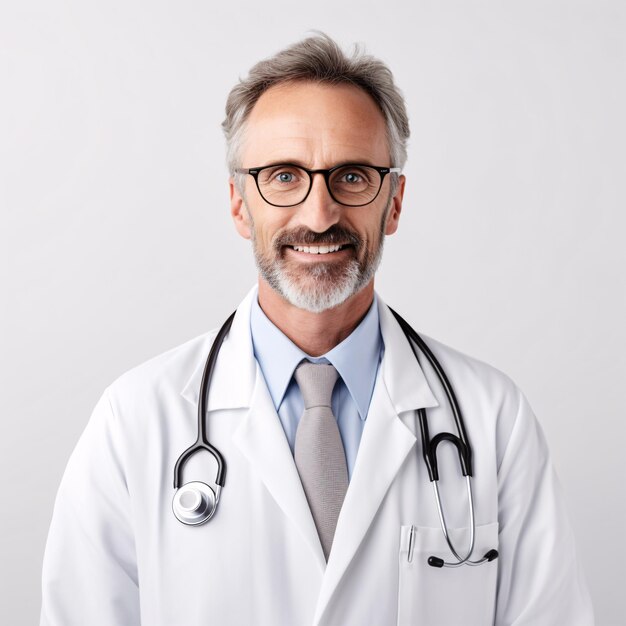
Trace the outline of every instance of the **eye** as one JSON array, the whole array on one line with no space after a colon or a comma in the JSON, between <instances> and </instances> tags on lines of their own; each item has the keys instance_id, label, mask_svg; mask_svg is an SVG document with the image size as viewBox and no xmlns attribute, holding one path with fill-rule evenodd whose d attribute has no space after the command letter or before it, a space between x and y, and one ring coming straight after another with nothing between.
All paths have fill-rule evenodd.
<instances>
[{"instance_id":1,"label":"eye","mask_svg":"<svg viewBox=\"0 0 626 626\"><path fill-rule=\"evenodd\" d=\"M342 175L342 177L343 181L349 184L356 184L361 183L362 179L361 175L355 172L348 172Z\"/></svg>"},{"instance_id":2,"label":"eye","mask_svg":"<svg viewBox=\"0 0 626 626\"><path fill-rule=\"evenodd\" d=\"M280 172L275 177L278 182L283 183L290 183L294 181L295 180L295 176L293 173L289 172Z\"/></svg>"},{"instance_id":3,"label":"eye","mask_svg":"<svg viewBox=\"0 0 626 626\"><path fill-rule=\"evenodd\" d=\"M291 188L292 186L301 184L305 176L297 167L288 165L278 165L271 167L265 168L260 172L258 180L261 185L266 186L270 186L278 190L287 187Z\"/></svg>"}]
</instances>

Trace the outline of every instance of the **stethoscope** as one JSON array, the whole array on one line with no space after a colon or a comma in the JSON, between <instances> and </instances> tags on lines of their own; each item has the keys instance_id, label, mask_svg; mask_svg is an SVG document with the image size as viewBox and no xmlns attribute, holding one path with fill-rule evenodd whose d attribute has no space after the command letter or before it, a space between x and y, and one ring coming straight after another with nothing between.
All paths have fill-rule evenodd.
<instances>
[{"instance_id":1,"label":"stethoscope","mask_svg":"<svg viewBox=\"0 0 626 626\"><path fill-rule=\"evenodd\" d=\"M479 560L471 560L475 543L475 518L471 483L472 471L472 453L460 408L452 387L441 365L423 340L399 314L390 309L401 327L419 363L418 353L415 346L419 347L433 368L444 390L451 408L459 436L443 431L430 438L427 415L424 408L418 409L422 443L423 456L434 491L441 527L448 546L456 561L448 562L436 556L429 556L428 564L433 567L458 567L465 564L473 566L492 561L498 557L498 551L492 548ZM183 452L175 464L174 473L174 485L173 512L177 519L184 524L193 526L203 524L212 518L216 511L225 480L226 464L220 452L208 441L205 416L207 411L208 392L212 375L220 348L232 324L236 312L233 312L220 329L213 343L204 369L199 393L198 412L198 434L196 442ZM461 471L466 480L470 526L469 546L464 557L455 547L450 538L438 488L439 476L437 458L437 448L443 440L454 445L458 453ZM199 480L181 485L184 465L192 455L201 450L207 450L217 461L217 472L215 480L215 489ZM411 527L409 550L411 555L415 528Z\"/></svg>"}]
</instances>

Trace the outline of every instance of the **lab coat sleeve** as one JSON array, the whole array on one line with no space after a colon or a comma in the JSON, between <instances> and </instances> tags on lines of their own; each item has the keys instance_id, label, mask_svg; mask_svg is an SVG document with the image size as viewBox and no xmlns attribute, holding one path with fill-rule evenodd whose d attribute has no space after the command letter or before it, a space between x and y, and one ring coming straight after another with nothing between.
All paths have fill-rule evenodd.
<instances>
[{"instance_id":1,"label":"lab coat sleeve","mask_svg":"<svg viewBox=\"0 0 626 626\"><path fill-rule=\"evenodd\" d=\"M568 518L559 483L551 463L544 435L523 394L517 390L518 407L498 473L499 509L499 559L496 625L569 626L592 626L594 622L591 601L577 557L573 533Z\"/></svg>"},{"instance_id":2,"label":"lab coat sleeve","mask_svg":"<svg viewBox=\"0 0 626 626\"><path fill-rule=\"evenodd\" d=\"M107 626L118 625L131 626L140 624L139 595L134 539L130 511L130 498L126 484L124 454L119 424L105 392L95 408L91 417L70 458L57 495L43 563L41 626Z\"/></svg>"}]
</instances>

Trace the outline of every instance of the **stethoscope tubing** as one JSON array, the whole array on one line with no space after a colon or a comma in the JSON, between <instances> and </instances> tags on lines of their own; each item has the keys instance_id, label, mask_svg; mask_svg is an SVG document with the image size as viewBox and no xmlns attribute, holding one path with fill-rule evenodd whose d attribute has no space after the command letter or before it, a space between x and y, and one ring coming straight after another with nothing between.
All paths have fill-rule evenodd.
<instances>
[{"instance_id":1,"label":"stethoscope tubing","mask_svg":"<svg viewBox=\"0 0 626 626\"><path fill-rule=\"evenodd\" d=\"M461 409L451 384L443 368L428 346L418 334L399 314L390 307L388 307L400 325L419 364L419 358L415 345L417 345L430 363L441 383L451 408L459 436L444 432L438 434L431 440L429 433L425 409L419 409L420 425L422 436L424 459L428 469L431 482L439 479L436 453L437 447L441 441L447 440L454 444L458 451L463 476L472 476L472 453L465 428Z\"/></svg>"},{"instance_id":2,"label":"stethoscope tubing","mask_svg":"<svg viewBox=\"0 0 626 626\"><path fill-rule=\"evenodd\" d=\"M220 452L209 442L206 430L206 417L209 387L213 372L221 346L232 325L236 312L235 310L224 323L218 332L214 340L204 369L200 387L197 420L198 426L197 430L198 436L194 444L184 451L176 462L174 470L174 489L178 489L182 482L182 475L185 463L195 452L203 449L208 451L215 459L217 463L217 471L215 483L220 488L225 485L226 463Z\"/></svg>"},{"instance_id":3,"label":"stethoscope tubing","mask_svg":"<svg viewBox=\"0 0 626 626\"><path fill-rule=\"evenodd\" d=\"M416 347L425 355L441 383L449 403L458 432L458 436L448 432L441 432L430 439L427 416L424 408L417 409L422 439L422 448L423 456L434 491L441 527L449 549L457 561L449 563L438 557L428 557L428 564L434 567L458 567L463 564L476 565L495 559L498 555L497 550L489 550L482 559L475 561L470 560L475 544L475 518L471 485L472 469L472 451L467 435L461 410L453 389L441 365L425 342L401 316L389 307L404 333L418 363L420 361ZM199 525L212 517L216 510L221 489L225 485L226 463L221 454L208 440L206 422L208 395L212 376L221 346L230 329L236 313L236 310L226 320L215 337L202 375L198 403L198 435L196 441L179 456L174 469L174 482L175 496L174 513L181 522L190 525ZM465 557L461 557L450 538L437 483L439 479L437 456L437 447L443 441L448 441L456 447L462 474L466 478L470 524L470 535L469 546ZM199 485L209 498L203 502L204 509L202 514L194 518L195 513L187 509L181 500L179 489L182 483L184 465L193 454L201 450L206 450L215 458L217 465L215 492L203 483L189 483L189 485Z\"/></svg>"}]
</instances>

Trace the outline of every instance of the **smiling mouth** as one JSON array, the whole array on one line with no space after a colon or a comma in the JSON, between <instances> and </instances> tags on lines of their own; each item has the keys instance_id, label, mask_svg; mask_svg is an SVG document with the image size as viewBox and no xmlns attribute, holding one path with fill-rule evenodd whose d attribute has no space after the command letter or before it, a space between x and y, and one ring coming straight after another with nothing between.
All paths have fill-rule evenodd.
<instances>
[{"instance_id":1,"label":"smiling mouth","mask_svg":"<svg viewBox=\"0 0 626 626\"><path fill-rule=\"evenodd\" d=\"M340 251L349 247L353 247L349 244L332 244L328 245L289 245L287 247L296 251L316 255L321 255Z\"/></svg>"}]
</instances>

